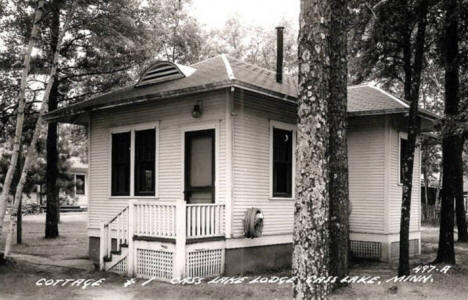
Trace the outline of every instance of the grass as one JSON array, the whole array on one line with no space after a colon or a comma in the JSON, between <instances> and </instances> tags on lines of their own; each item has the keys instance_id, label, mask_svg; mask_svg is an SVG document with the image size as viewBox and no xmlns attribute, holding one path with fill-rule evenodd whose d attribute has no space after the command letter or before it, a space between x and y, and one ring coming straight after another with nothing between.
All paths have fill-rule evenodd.
<instances>
[{"instance_id":1,"label":"grass","mask_svg":"<svg viewBox=\"0 0 468 300\"><path fill-rule=\"evenodd\" d=\"M250 275L242 284L207 284L208 279L198 285L176 285L154 281L144 286L140 285L146 280L137 279L135 284L125 287L128 278L114 274L97 271L30 263L20 260L0 267L0 299L263 299L292 299L292 284L248 284L256 276ZM397 265L373 261L360 260L351 263L351 275L370 275L382 277L382 284L354 284L336 291L331 295L332 299L466 299L468 291L468 245L456 244L457 264L448 274L433 274L433 282L424 283L393 283L384 281L396 274ZM13 245L13 253L41 256L46 260L69 260L87 257L86 214L62 214L62 222L59 227L61 238L50 240L44 239L44 216L26 216L24 220L23 233L23 245ZM423 240L422 255L412 260L412 264L429 263L434 259L437 248L438 230L433 227L423 227L422 236ZM82 286L37 286L36 282L41 278L54 279L105 279L101 286L83 289ZM266 277L287 276L287 274L262 274ZM3 240L0 246L3 247Z\"/></svg>"}]
</instances>

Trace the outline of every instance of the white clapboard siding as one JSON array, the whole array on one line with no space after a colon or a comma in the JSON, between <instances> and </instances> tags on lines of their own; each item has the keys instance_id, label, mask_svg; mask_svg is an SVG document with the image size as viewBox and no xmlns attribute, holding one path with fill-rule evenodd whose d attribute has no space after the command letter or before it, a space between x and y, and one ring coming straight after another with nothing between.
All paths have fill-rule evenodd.
<instances>
[{"instance_id":1,"label":"white clapboard siding","mask_svg":"<svg viewBox=\"0 0 468 300\"><path fill-rule=\"evenodd\" d=\"M243 219L248 208L253 207L261 209L264 215L264 222L263 235L291 233L293 228L293 200L269 200L269 191L270 125L270 120L274 120L294 124L296 119L295 105L276 102L244 94L235 94L235 115L233 119L233 190L232 219L232 233L235 238L243 235Z\"/></svg>"},{"instance_id":2,"label":"white clapboard siding","mask_svg":"<svg viewBox=\"0 0 468 300\"><path fill-rule=\"evenodd\" d=\"M401 208L402 196L402 186L399 182L399 133L396 128L391 128L391 160L390 199L390 233L399 233L400 229ZM411 201L410 231L418 231L420 228L420 219L421 185L420 181L421 173L420 148L418 147L415 152L413 175L413 181Z\"/></svg>"},{"instance_id":3,"label":"white clapboard siding","mask_svg":"<svg viewBox=\"0 0 468 300\"><path fill-rule=\"evenodd\" d=\"M91 123L91 138L90 173L92 179L89 198L89 228L99 228L99 224L110 219L124 207L128 204L129 199L117 199L109 197L110 176L109 172L110 156L109 134L112 127L117 127L159 121L159 162L156 162L159 185L159 200L164 201L175 201L183 196L182 192L183 180L182 165L183 153L182 144L183 134L181 128L204 123L216 123L219 130L218 136L219 152L216 180L216 199L217 203L223 203L225 199L225 127L225 116L226 100L224 92L219 91L207 94L194 95L184 99L171 99L162 101L158 100L145 104L126 106L102 112L93 112ZM203 115L198 119L192 119L191 114L193 106L198 100L202 101Z\"/></svg>"},{"instance_id":4,"label":"white clapboard siding","mask_svg":"<svg viewBox=\"0 0 468 300\"><path fill-rule=\"evenodd\" d=\"M384 143L385 127L384 118L368 118L354 119L349 122L348 139L349 181L349 190L352 209L350 217L350 230L353 232L370 233L384 233L384 161L385 151Z\"/></svg>"}]
</instances>

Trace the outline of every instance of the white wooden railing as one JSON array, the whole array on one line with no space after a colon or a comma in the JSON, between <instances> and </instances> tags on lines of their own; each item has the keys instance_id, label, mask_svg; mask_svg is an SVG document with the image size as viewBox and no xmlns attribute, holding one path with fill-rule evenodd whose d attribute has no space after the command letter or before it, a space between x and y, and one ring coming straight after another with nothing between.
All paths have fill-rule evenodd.
<instances>
[{"instance_id":1,"label":"white wooden railing","mask_svg":"<svg viewBox=\"0 0 468 300\"><path fill-rule=\"evenodd\" d=\"M122 245L128 245L129 241L129 207L125 207L114 217L110 221L106 222L101 225L101 232L100 253L104 254L108 257L111 257L112 245L112 239L116 240L116 246L115 250L120 251ZM103 255L101 255L101 259L103 259Z\"/></svg>"},{"instance_id":2,"label":"white wooden railing","mask_svg":"<svg viewBox=\"0 0 468 300\"><path fill-rule=\"evenodd\" d=\"M123 245L128 247L127 265L128 275L133 276L135 271L134 252L134 237L164 238L175 239L176 249L175 254L176 266L174 272L180 275L184 272L186 239L198 239L214 237L220 237L225 235L225 204L186 204L185 201L180 201L168 203L157 201L148 201L130 200L129 205L121 210L117 215L107 222L101 223L100 264L102 270L105 266L105 258L112 259L112 250L120 251ZM116 249L112 249L112 241L116 239Z\"/></svg>"},{"instance_id":3,"label":"white wooden railing","mask_svg":"<svg viewBox=\"0 0 468 300\"><path fill-rule=\"evenodd\" d=\"M186 207L186 232L187 238L204 238L209 237L224 236L224 204L188 204Z\"/></svg>"},{"instance_id":4,"label":"white wooden railing","mask_svg":"<svg viewBox=\"0 0 468 300\"><path fill-rule=\"evenodd\" d=\"M135 224L134 226L135 230L134 235L141 236L151 237L172 238L176 238L176 205L173 203L152 202L148 201L144 202L142 201L134 202L134 216Z\"/></svg>"}]
</instances>

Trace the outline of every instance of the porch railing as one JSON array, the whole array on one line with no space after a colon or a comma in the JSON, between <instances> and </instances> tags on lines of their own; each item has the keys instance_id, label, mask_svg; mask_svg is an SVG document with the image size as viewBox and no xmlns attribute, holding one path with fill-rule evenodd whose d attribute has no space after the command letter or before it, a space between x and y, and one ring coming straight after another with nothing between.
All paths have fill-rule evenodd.
<instances>
[{"instance_id":1,"label":"porch railing","mask_svg":"<svg viewBox=\"0 0 468 300\"><path fill-rule=\"evenodd\" d=\"M209 237L224 236L224 204L188 204L186 207L186 234L187 238L204 238Z\"/></svg>"},{"instance_id":2,"label":"porch railing","mask_svg":"<svg viewBox=\"0 0 468 300\"><path fill-rule=\"evenodd\" d=\"M128 246L129 242L129 206L123 208L119 213L110 220L106 222L101 225L101 238L100 247L101 253L110 258L112 250L112 241L115 240L115 251L121 251L121 246L125 245ZM103 257L101 254L101 260Z\"/></svg>"},{"instance_id":3,"label":"porch railing","mask_svg":"<svg viewBox=\"0 0 468 300\"><path fill-rule=\"evenodd\" d=\"M200 239L214 237L221 237L225 235L225 204L187 204L183 201L170 202L130 200L129 205L121 210L117 215L107 222L101 223L100 263L101 269L105 269L105 262L112 259L112 253L120 254L122 246L128 247L127 264L127 272L130 277L135 273L134 237L166 238L175 240L175 265L174 274L182 275L184 271L186 239Z\"/></svg>"},{"instance_id":4,"label":"porch railing","mask_svg":"<svg viewBox=\"0 0 468 300\"><path fill-rule=\"evenodd\" d=\"M135 224L134 226L135 230L134 234L138 236L169 238L176 238L176 204L170 203L136 201L134 204L134 212L135 214L134 219Z\"/></svg>"}]
</instances>

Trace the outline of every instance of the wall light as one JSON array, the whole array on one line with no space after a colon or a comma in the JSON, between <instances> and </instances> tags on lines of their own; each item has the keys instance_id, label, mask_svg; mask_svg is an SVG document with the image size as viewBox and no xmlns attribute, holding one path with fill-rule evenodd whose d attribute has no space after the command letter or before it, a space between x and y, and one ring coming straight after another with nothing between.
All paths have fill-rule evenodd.
<instances>
[{"instance_id":1,"label":"wall light","mask_svg":"<svg viewBox=\"0 0 468 300\"><path fill-rule=\"evenodd\" d=\"M194 105L192 112L192 117L194 118L198 118L202 115L201 104L202 103L198 102Z\"/></svg>"}]
</instances>

